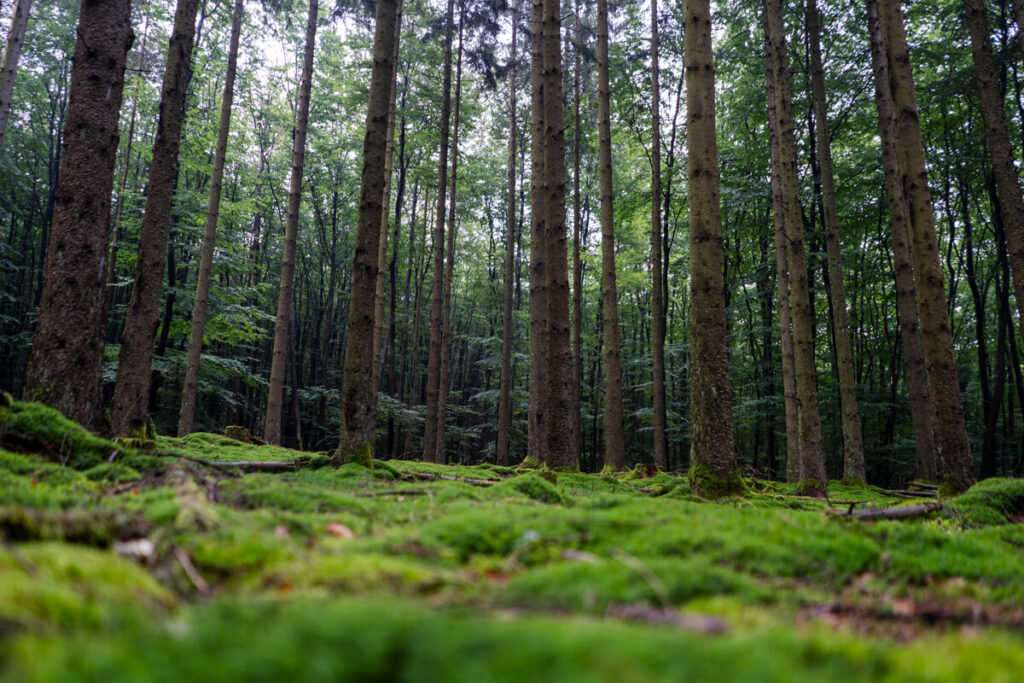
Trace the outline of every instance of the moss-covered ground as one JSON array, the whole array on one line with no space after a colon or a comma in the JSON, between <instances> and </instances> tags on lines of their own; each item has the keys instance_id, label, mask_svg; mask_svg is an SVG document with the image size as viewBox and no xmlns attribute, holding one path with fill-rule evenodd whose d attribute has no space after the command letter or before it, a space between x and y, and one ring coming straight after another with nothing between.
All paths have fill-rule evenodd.
<instances>
[{"instance_id":1,"label":"moss-covered ground","mask_svg":"<svg viewBox=\"0 0 1024 683\"><path fill-rule=\"evenodd\" d=\"M987 480L925 519L866 523L836 518L825 509L921 502L892 498L883 491L830 483L828 500L795 496L791 486L747 479L743 496L710 501L692 494L685 477L638 470L603 475L391 461L331 468L322 457L200 433L183 439L158 438L148 452L78 433L73 424L52 422L45 411L18 404L0 410L0 679L8 680L625 681L1020 681L1024 670L1024 481ZM295 471L243 473L200 461L297 462Z\"/></svg>"}]
</instances>

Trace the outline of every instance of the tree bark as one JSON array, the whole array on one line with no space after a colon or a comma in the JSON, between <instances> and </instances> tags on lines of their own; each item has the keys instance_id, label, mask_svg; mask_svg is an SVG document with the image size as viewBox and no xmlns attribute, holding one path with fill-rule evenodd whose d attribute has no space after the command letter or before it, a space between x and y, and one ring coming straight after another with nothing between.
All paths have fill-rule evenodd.
<instances>
[{"instance_id":1,"label":"tree bark","mask_svg":"<svg viewBox=\"0 0 1024 683\"><path fill-rule=\"evenodd\" d=\"M607 0L597 0L598 108L599 118L599 157L601 206L602 258L601 292L602 306L604 353L606 369L605 392L605 437L604 464L607 469L620 470L626 466L625 454L621 354L617 300L611 130L610 109L609 37Z\"/></svg>"},{"instance_id":2,"label":"tree bark","mask_svg":"<svg viewBox=\"0 0 1024 683\"><path fill-rule=\"evenodd\" d=\"M27 24L33 0L17 0L5 49L0 67L0 149L2 149L10 108L18 62L22 51Z\"/></svg>"},{"instance_id":3,"label":"tree bark","mask_svg":"<svg viewBox=\"0 0 1024 683\"><path fill-rule=\"evenodd\" d=\"M303 70L301 75L299 97L294 131L290 190L284 241L271 368L269 383L264 433L264 440L273 445L280 445L282 429L282 410L288 343L288 323L294 288L295 261L299 216L302 194L303 174L316 29L319 0L310 0L305 40Z\"/></svg>"},{"instance_id":4,"label":"tree bark","mask_svg":"<svg viewBox=\"0 0 1024 683\"><path fill-rule=\"evenodd\" d=\"M985 131L998 197L998 208L1002 218L1007 243L1020 324L1024 327L1024 204L1010 141L1002 94L993 56L993 49L988 27L985 2L979 0L964 0L967 22L970 34L975 73Z\"/></svg>"},{"instance_id":5,"label":"tree bark","mask_svg":"<svg viewBox=\"0 0 1024 683\"><path fill-rule=\"evenodd\" d=\"M811 75L821 181L821 196L830 292L830 298L838 373L844 454L844 480L849 483L866 482L862 428L857 402L857 393L849 328L846 293L844 284L831 148L831 135L828 122L820 41L820 14L815 0L807 0L806 9L810 51Z\"/></svg>"},{"instance_id":6,"label":"tree bark","mask_svg":"<svg viewBox=\"0 0 1024 683\"><path fill-rule=\"evenodd\" d=\"M809 282L803 230L803 219L799 196L799 184L792 110L792 94L781 0L766 0L765 7L766 34L775 93L775 114L777 119L783 208L783 222L785 231L794 347L794 361L800 434L801 482L814 481L823 489L825 482L822 430L817 395L813 325L813 306L810 297Z\"/></svg>"},{"instance_id":7,"label":"tree bark","mask_svg":"<svg viewBox=\"0 0 1024 683\"><path fill-rule=\"evenodd\" d=\"M451 106L452 50L454 26L454 0L448 0L446 15L446 31L441 104L437 199L433 245L434 256L431 298L430 335L426 384L426 411L423 450L423 460L432 462L437 451L440 380L440 368L442 341L444 266L444 248L448 167L448 153L450 130Z\"/></svg>"},{"instance_id":8,"label":"tree bark","mask_svg":"<svg viewBox=\"0 0 1024 683\"><path fill-rule=\"evenodd\" d=\"M507 179L504 292L503 302L502 341L501 363L499 385L498 426L496 446L496 463L504 467L510 464L510 430L512 414L511 394L512 384L512 333L513 279L515 246L516 196L516 150L517 130L516 115L517 93L516 75L517 61L518 6L513 3L511 48L509 78L509 133L507 161Z\"/></svg>"},{"instance_id":9,"label":"tree bark","mask_svg":"<svg viewBox=\"0 0 1024 683\"><path fill-rule=\"evenodd\" d=\"M718 165L715 112L715 91L710 0L688 0L685 17L686 37L684 55L687 93L688 169L690 212L690 237L691 345L690 368L691 403L691 485L704 495L720 495L738 490L742 485L738 474L734 438L723 298L722 235L720 207L720 174Z\"/></svg>"},{"instance_id":10,"label":"tree bark","mask_svg":"<svg viewBox=\"0 0 1024 683\"><path fill-rule=\"evenodd\" d=\"M573 257L572 318L573 376L573 411L576 424L577 434L582 434L582 390L583 354L582 339L583 315L583 270L581 258L582 234L581 165L582 150L580 101L581 97L581 76L582 66L581 51L583 38L581 28L581 11L580 0L575 0L574 5L575 20L573 50L574 59L573 78L573 127L573 212ZM582 448L582 435L579 441Z\"/></svg>"},{"instance_id":11,"label":"tree bark","mask_svg":"<svg viewBox=\"0 0 1024 683\"><path fill-rule=\"evenodd\" d=\"M193 427L198 389L199 368L206 322L206 315L219 210L228 137L230 130L235 78L242 17L244 13L244 0L235 0L220 116L218 136L211 176L206 222L203 236L187 358L182 400L180 408L177 435L181 437L191 433Z\"/></svg>"},{"instance_id":12,"label":"tree bark","mask_svg":"<svg viewBox=\"0 0 1024 683\"><path fill-rule=\"evenodd\" d=\"M952 339L952 333L943 285L943 274L939 260L932 202L927 182L927 173L910 60L899 0L880 0L879 5L880 20L889 58L890 80L889 87L894 107L898 162L907 199L912 258L924 353L931 397L934 405L939 479L950 493L964 490L975 481L969 442L967 436Z\"/></svg>"},{"instance_id":13,"label":"tree bark","mask_svg":"<svg viewBox=\"0 0 1024 683\"><path fill-rule=\"evenodd\" d=\"M373 48L373 59L364 139L361 189L354 261L341 402L340 440L336 463L354 462L371 466L374 446L376 396L372 394L374 324L375 320L378 251L385 208L383 204L385 183L388 119L395 69L395 46L400 0L378 0Z\"/></svg>"},{"instance_id":14,"label":"tree bark","mask_svg":"<svg viewBox=\"0 0 1024 683\"><path fill-rule=\"evenodd\" d=\"M62 164L54 195L55 199L35 333L23 391L25 399L43 401L96 432L104 429L104 408L101 397L101 379L104 345L106 252L109 238L110 199L118 144L118 127L127 54L133 39L129 0L83 0L80 9L63 143Z\"/></svg>"},{"instance_id":15,"label":"tree bark","mask_svg":"<svg viewBox=\"0 0 1024 683\"><path fill-rule=\"evenodd\" d=\"M543 0L542 44L544 108L544 201L546 245L547 315L546 379L547 383L546 420L548 456L546 463L554 469L576 468L578 459L576 425L573 413L572 384L572 362L565 210L564 115L562 95L561 13L559 0Z\"/></svg>"},{"instance_id":16,"label":"tree bark","mask_svg":"<svg viewBox=\"0 0 1024 683\"><path fill-rule=\"evenodd\" d=\"M915 476L931 481L937 478L937 463L935 455L934 412L930 397L923 349L920 337L912 261L910 247L908 210L897 152L895 121L889 83L889 69L876 0L868 0L868 26L871 39L872 63L876 89L876 104L878 113L883 165L893 251L898 315L912 423L915 437Z\"/></svg>"},{"instance_id":17,"label":"tree bark","mask_svg":"<svg viewBox=\"0 0 1024 683\"><path fill-rule=\"evenodd\" d=\"M651 0L651 53L652 67L651 72L652 86L651 99L652 129L651 146L651 253L652 275L652 367L653 435L654 462L659 469L668 470L666 427L666 404L664 347L666 335L665 326L666 322L664 293L665 289L662 256L661 195L661 167L660 104L658 14L657 0ZM717 173L717 158L714 165Z\"/></svg>"},{"instance_id":18,"label":"tree bark","mask_svg":"<svg viewBox=\"0 0 1024 683\"><path fill-rule=\"evenodd\" d=\"M133 288L122 335L114 394L110 410L113 433L117 435L144 434L150 424L149 411L153 346L157 327L170 224L179 168L179 149L184 118L199 0L178 0L163 80L159 117L148 182L146 203L139 238L139 248Z\"/></svg>"},{"instance_id":19,"label":"tree bark","mask_svg":"<svg viewBox=\"0 0 1024 683\"><path fill-rule=\"evenodd\" d=\"M530 181L531 205L530 268L529 286L530 346L529 350L530 362L528 419L528 458L535 458L542 464L548 459L546 406L547 378L546 356L547 352L547 263L545 203L543 195L544 177L544 69L541 46L542 40L543 0L531 0L531 177Z\"/></svg>"}]
</instances>

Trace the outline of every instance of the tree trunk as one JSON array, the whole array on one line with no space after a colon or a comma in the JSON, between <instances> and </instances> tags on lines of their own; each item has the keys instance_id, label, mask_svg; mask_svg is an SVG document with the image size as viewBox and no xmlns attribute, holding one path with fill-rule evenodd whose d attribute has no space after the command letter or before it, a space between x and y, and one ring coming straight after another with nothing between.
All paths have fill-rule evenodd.
<instances>
[{"instance_id":1,"label":"tree trunk","mask_svg":"<svg viewBox=\"0 0 1024 683\"><path fill-rule=\"evenodd\" d=\"M113 431L116 435L145 434L151 424L149 414L153 346L157 325L171 216L179 169L179 149L184 118L199 0L178 0L162 86L159 117L148 182L146 203L139 238L139 248L133 288L121 341L116 383L110 411Z\"/></svg>"},{"instance_id":2,"label":"tree trunk","mask_svg":"<svg viewBox=\"0 0 1024 683\"><path fill-rule=\"evenodd\" d=\"M576 468L578 456L575 419L573 413L572 386L572 369L573 361L571 343L565 209L564 116L562 96L562 62L560 32L561 21L560 2L556 0L543 0L542 44L544 108L544 199L547 266L545 272L547 283L547 348L546 355L547 391L546 420L548 455L547 464L554 469Z\"/></svg>"},{"instance_id":3,"label":"tree trunk","mask_svg":"<svg viewBox=\"0 0 1024 683\"><path fill-rule=\"evenodd\" d=\"M463 47L463 9L460 1L459 38L456 69L453 131L452 136L450 194L448 205L448 226L444 280L439 381L436 449L433 455L432 461L439 464L445 464L447 460L446 447L446 414L449 384L449 372L452 328L451 319L454 260L456 241L456 190L458 163L458 151L461 99L461 90Z\"/></svg>"},{"instance_id":4,"label":"tree trunk","mask_svg":"<svg viewBox=\"0 0 1024 683\"><path fill-rule=\"evenodd\" d=\"M510 430L512 414L511 394L512 384L512 334L513 278L515 246L516 196L516 148L517 132L516 117L517 89L516 80L517 38L519 18L517 5L513 4L512 13L512 30L509 81L509 136L507 161L506 240L503 306L501 366L499 382L498 426L496 446L496 463L507 467L510 463Z\"/></svg>"},{"instance_id":5,"label":"tree trunk","mask_svg":"<svg viewBox=\"0 0 1024 683\"><path fill-rule=\"evenodd\" d=\"M998 207L1001 214L1009 252L1009 261L1013 275L1014 293L1017 304L1020 323L1024 327L1024 200L1022 196L1008 131L1003 99L994 61L992 44L989 34L985 3L981 0L964 0L967 22L970 34L976 79L986 135L998 196Z\"/></svg>"},{"instance_id":6,"label":"tree trunk","mask_svg":"<svg viewBox=\"0 0 1024 683\"><path fill-rule=\"evenodd\" d=\"M316 29L319 0L310 0L307 22L303 64L293 141L292 164L288 209L283 250L271 369L269 383L264 433L264 439L268 444L279 445L281 441L282 425L282 410L288 343L288 322L294 289L295 260L300 207L302 195L303 174Z\"/></svg>"},{"instance_id":7,"label":"tree trunk","mask_svg":"<svg viewBox=\"0 0 1024 683\"><path fill-rule=\"evenodd\" d=\"M109 237L110 201L118 142L118 128L127 52L133 40L129 0L83 0L80 10L64 134L61 170L57 183L35 334L23 390L24 399L43 401L96 432L104 428L104 408L101 397L101 376L104 347L104 308L105 262Z\"/></svg>"},{"instance_id":8,"label":"tree trunk","mask_svg":"<svg viewBox=\"0 0 1024 683\"><path fill-rule=\"evenodd\" d=\"M436 226L433 239L434 262L431 295L430 335L426 384L426 411L423 450L423 460L432 462L437 451L440 380L440 366L442 347L443 292L444 282L444 249L448 160L451 108L452 48L454 25L454 0L448 0L446 14L446 30L440 125L439 158L436 215Z\"/></svg>"},{"instance_id":9,"label":"tree trunk","mask_svg":"<svg viewBox=\"0 0 1024 683\"><path fill-rule=\"evenodd\" d=\"M17 0L3 57L0 63L0 149L2 149L9 113L18 63L23 45L28 20L33 0Z\"/></svg>"},{"instance_id":10,"label":"tree trunk","mask_svg":"<svg viewBox=\"0 0 1024 683\"><path fill-rule=\"evenodd\" d=\"M806 12L810 47L811 81L818 147L818 159L820 168L822 209L828 265L828 277L836 360L838 371L844 452L844 480L849 483L866 482L864 457L862 427L857 402L857 394L849 329L846 294L844 285L831 147L831 136L828 123L823 69L820 44L820 17L815 0L807 0Z\"/></svg>"},{"instance_id":11,"label":"tree trunk","mask_svg":"<svg viewBox=\"0 0 1024 683\"><path fill-rule=\"evenodd\" d=\"M198 388L199 368L205 328L213 254L216 241L216 234L228 137L230 127L241 23L244 11L244 0L235 0L218 135L211 175L206 223L203 236L187 358L182 400L180 408L177 433L179 437L189 434L193 429Z\"/></svg>"},{"instance_id":12,"label":"tree trunk","mask_svg":"<svg viewBox=\"0 0 1024 683\"><path fill-rule=\"evenodd\" d=\"M915 438L915 476L930 481L937 479L937 463L935 455L934 412L930 397L924 355L919 330L913 267L911 260L908 210L897 153L895 122L892 99L889 88L889 68L879 20L876 0L868 0L868 25L871 38L871 46L886 193L892 238L898 314L912 422Z\"/></svg>"},{"instance_id":13,"label":"tree trunk","mask_svg":"<svg viewBox=\"0 0 1024 683\"><path fill-rule=\"evenodd\" d=\"M581 74L582 66L581 51L583 38L581 30L581 13L580 0L574 0L575 19L574 34L573 105L574 109L573 120L574 131L573 150L573 208L574 212L573 227L572 345L573 351L573 410L577 434L582 434L582 415L581 411L583 358L582 339L583 315L583 270L581 258L582 214L580 181L582 149L580 100L581 96ZM580 446L582 449L582 436L580 436Z\"/></svg>"},{"instance_id":14,"label":"tree trunk","mask_svg":"<svg viewBox=\"0 0 1024 683\"><path fill-rule=\"evenodd\" d=\"M598 108L599 116L599 150L602 246L602 263L601 288L604 353L606 369L605 402L605 437L604 464L607 469L620 470L626 466L625 454L621 354L617 300L612 158L610 110L609 37L607 0L598 0L597 7Z\"/></svg>"},{"instance_id":15,"label":"tree trunk","mask_svg":"<svg viewBox=\"0 0 1024 683\"><path fill-rule=\"evenodd\" d=\"M378 251L385 209L383 204L385 183L388 118L396 66L394 60L400 0L377 0L373 60L364 139L361 189L352 282L341 401L340 439L336 463L354 462L371 466L374 446L376 396L372 394L373 358L373 341L375 321Z\"/></svg>"},{"instance_id":16,"label":"tree trunk","mask_svg":"<svg viewBox=\"0 0 1024 683\"><path fill-rule=\"evenodd\" d=\"M653 405L653 438L654 462L659 469L668 470L666 423L665 364L664 358L665 330L666 319L663 280L661 208L661 173L660 106L658 12L657 0L651 0L651 39L652 81L651 104L652 122L651 153L651 253L652 275L652 383ZM714 159L715 167L717 172L717 159ZM699 12L699 7L692 8Z\"/></svg>"},{"instance_id":17,"label":"tree trunk","mask_svg":"<svg viewBox=\"0 0 1024 683\"><path fill-rule=\"evenodd\" d=\"M927 173L910 60L899 0L881 0L878 8L887 51L891 80L889 84L896 120L897 156L907 200L915 283L930 393L934 405L939 477L949 494L966 489L976 480L966 430L952 339L952 333L943 285L943 274L939 261L933 209L927 181Z\"/></svg>"},{"instance_id":18,"label":"tree trunk","mask_svg":"<svg viewBox=\"0 0 1024 683\"><path fill-rule=\"evenodd\" d=\"M799 196L799 184L792 110L792 95L781 0L766 0L765 19L773 83L775 90L775 112L778 128L781 180L792 320L798 413L799 417L801 478L810 488L824 488L825 482L822 431L817 396L814 341L812 321L813 315L803 231L803 219Z\"/></svg>"},{"instance_id":19,"label":"tree trunk","mask_svg":"<svg viewBox=\"0 0 1024 683\"><path fill-rule=\"evenodd\" d=\"M531 177L530 181L531 203L530 271L529 285L530 327L530 359L527 456L543 463L548 460L546 407L547 385L547 368L545 359L547 354L547 260L545 203L543 195L545 161L543 136L545 131L544 84L544 69L541 46L542 42L543 0L531 0Z\"/></svg>"},{"instance_id":20,"label":"tree trunk","mask_svg":"<svg viewBox=\"0 0 1024 683\"><path fill-rule=\"evenodd\" d=\"M686 36L684 56L687 89L688 171L690 208L690 235L691 347L690 368L692 449L691 486L703 495L717 496L737 491L743 486L738 474L734 439L723 296L722 237L720 206L720 180L717 152L711 13L709 0L688 0L685 15Z\"/></svg>"}]
</instances>

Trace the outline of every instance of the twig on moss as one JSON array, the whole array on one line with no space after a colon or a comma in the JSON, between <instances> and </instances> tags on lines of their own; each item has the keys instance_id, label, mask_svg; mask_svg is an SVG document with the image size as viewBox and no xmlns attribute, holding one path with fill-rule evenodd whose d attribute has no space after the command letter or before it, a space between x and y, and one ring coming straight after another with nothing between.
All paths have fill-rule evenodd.
<instances>
[{"instance_id":1,"label":"twig on moss","mask_svg":"<svg viewBox=\"0 0 1024 683\"><path fill-rule=\"evenodd\" d=\"M607 609L604 616L631 621L637 621L654 624L660 624L678 627L702 633L711 634L725 633L728 629L728 625L721 619L705 615L682 613L674 609L666 608L656 608L645 605L611 603Z\"/></svg>"},{"instance_id":2,"label":"twig on moss","mask_svg":"<svg viewBox=\"0 0 1024 683\"><path fill-rule=\"evenodd\" d=\"M287 472L301 469L301 463L294 461L210 461L183 455L177 455L182 459L215 468L229 470L237 469L254 472Z\"/></svg>"},{"instance_id":3,"label":"twig on moss","mask_svg":"<svg viewBox=\"0 0 1024 683\"><path fill-rule=\"evenodd\" d=\"M414 495L427 495L428 491L420 489L398 489L385 491L361 493L357 495L360 497L376 497L391 496Z\"/></svg>"},{"instance_id":4,"label":"twig on moss","mask_svg":"<svg viewBox=\"0 0 1024 683\"><path fill-rule=\"evenodd\" d=\"M210 586L199 573L188 554L180 548L176 548L174 552L176 558L190 581L193 585L201 594L206 595L210 593Z\"/></svg>"},{"instance_id":5,"label":"twig on moss","mask_svg":"<svg viewBox=\"0 0 1024 683\"><path fill-rule=\"evenodd\" d=\"M496 485L500 481L456 477L447 475L424 472L411 472L410 475L414 478L426 480L436 480L457 481L466 483L474 486L485 487Z\"/></svg>"},{"instance_id":6,"label":"twig on moss","mask_svg":"<svg viewBox=\"0 0 1024 683\"><path fill-rule=\"evenodd\" d=\"M847 511L832 509L825 511L833 516L859 519L864 521L879 520L904 520L922 517L944 508L943 504L938 502L928 502L919 504L884 508L865 508L857 510L851 509Z\"/></svg>"}]
</instances>

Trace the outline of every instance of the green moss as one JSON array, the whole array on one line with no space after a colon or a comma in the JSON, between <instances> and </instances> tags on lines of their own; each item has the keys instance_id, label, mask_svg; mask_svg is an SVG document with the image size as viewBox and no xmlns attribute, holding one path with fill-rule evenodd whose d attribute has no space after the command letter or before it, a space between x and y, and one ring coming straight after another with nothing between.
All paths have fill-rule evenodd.
<instances>
[{"instance_id":1,"label":"green moss","mask_svg":"<svg viewBox=\"0 0 1024 683\"><path fill-rule=\"evenodd\" d=\"M8 448L24 452L37 454L50 461L78 469L86 469L105 463L110 455L118 451L132 450L96 436L83 427L65 417L57 410L39 403L31 402L14 402L10 405L0 407L0 442Z\"/></svg>"},{"instance_id":2,"label":"green moss","mask_svg":"<svg viewBox=\"0 0 1024 683\"><path fill-rule=\"evenodd\" d=\"M826 487L818 480L813 478L808 478L799 482L794 491L794 495L816 498L822 498L826 497L827 491Z\"/></svg>"},{"instance_id":3,"label":"green moss","mask_svg":"<svg viewBox=\"0 0 1024 683\"><path fill-rule=\"evenodd\" d=\"M964 525L974 527L990 525L1000 525L1019 520L1024 514L1024 480L993 478L980 482L972 487L965 493L949 501L946 506L955 519Z\"/></svg>"},{"instance_id":4,"label":"green moss","mask_svg":"<svg viewBox=\"0 0 1024 683\"><path fill-rule=\"evenodd\" d=\"M528 455L524 460L517 465L515 469L520 470L527 470L538 469L542 467L542 464L539 458L535 455Z\"/></svg>"},{"instance_id":5,"label":"green moss","mask_svg":"<svg viewBox=\"0 0 1024 683\"><path fill-rule=\"evenodd\" d=\"M121 462L105 463L86 470L84 474L89 479L93 481L126 482L141 480L141 474L133 468Z\"/></svg>"},{"instance_id":6,"label":"green moss","mask_svg":"<svg viewBox=\"0 0 1024 683\"><path fill-rule=\"evenodd\" d=\"M343 453L339 451L337 461L343 465L347 465L352 464L362 466L369 469L373 468L372 450L372 446L369 442L349 453Z\"/></svg>"},{"instance_id":7,"label":"green moss","mask_svg":"<svg viewBox=\"0 0 1024 683\"><path fill-rule=\"evenodd\" d=\"M106 547L116 540L141 537L150 531L151 526L141 515L121 510L101 508L72 508L65 511L54 511L21 507L0 507L0 535L11 541L57 540L100 547Z\"/></svg>"},{"instance_id":8,"label":"green moss","mask_svg":"<svg viewBox=\"0 0 1024 683\"><path fill-rule=\"evenodd\" d=\"M233 425L225 427L225 436L230 439L246 444L261 445L265 444L265 442L256 438L250 433L248 429L242 426Z\"/></svg>"},{"instance_id":9,"label":"green moss","mask_svg":"<svg viewBox=\"0 0 1024 683\"><path fill-rule=\"evenodd\" d=\"M707 464L698 462L691 466L688 477L691 490L699 496L710 499L715 499L733 495L741 495L746 489L741 476L737 470L725 478L717 476Z\"/></svg>"},{"instance_id":10,"label":"green moss","mask_svg":"<svg viewBox=\"0 0 1024 683\"><path fill-rule=\"evenodd\" d=\"M522 475L505 480L490 488L489 492L492 497L501 498L516 494L521 494L533 500L551 504L564 504L566 499L545 474L543 470Z\"/></svg>"}]
</instances>

